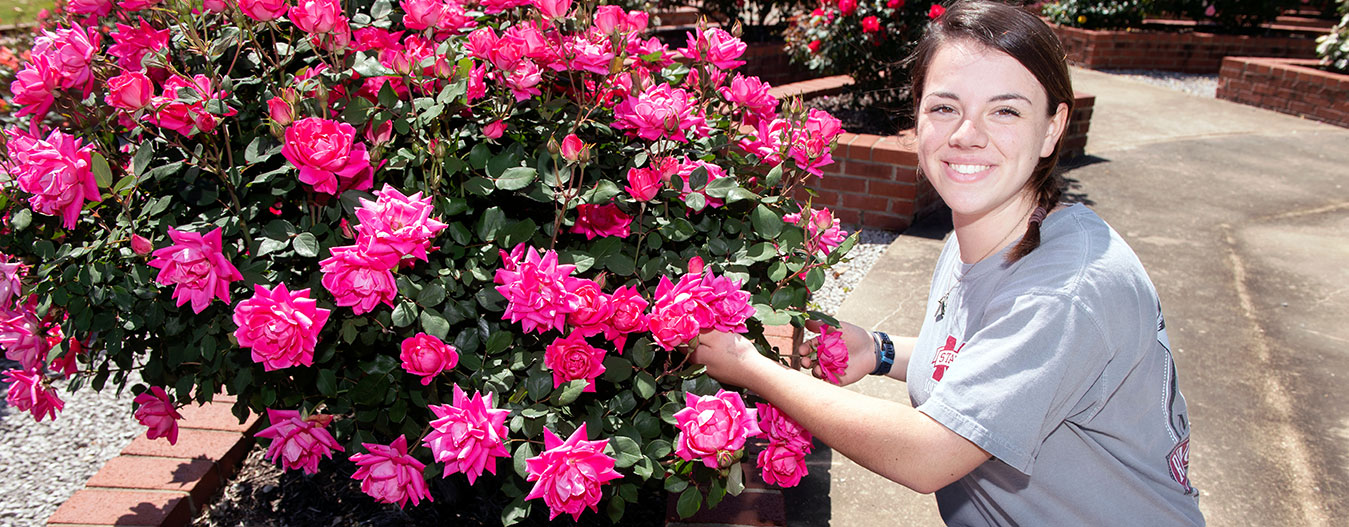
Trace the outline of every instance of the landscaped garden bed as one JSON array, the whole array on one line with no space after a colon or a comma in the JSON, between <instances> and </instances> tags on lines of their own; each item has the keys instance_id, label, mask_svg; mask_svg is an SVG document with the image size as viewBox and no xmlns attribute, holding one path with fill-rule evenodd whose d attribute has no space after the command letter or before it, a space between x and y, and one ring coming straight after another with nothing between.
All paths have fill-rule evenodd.
<instances>
[{"instance_id":1,"label":"landscaped garden bed","mask_svg":"<svg viewBox=\"0 0 1349 527\"><path fill-rule=\"evenodd\" d=\"M1315 58L1315 37L1320 34L1314 30L1287 32L1283 35L1254 35L1220 34L1197 31L1185 26L1155 24L1144 28L1125 30L1095 30L1055 25L1051 26L1062 41L1071 64L1090 69L1152 69L1192 73L1217 73L1221 67L1223 58L1229 56L1252 56L1308 59Z\"/></svg>"}]
</instances>

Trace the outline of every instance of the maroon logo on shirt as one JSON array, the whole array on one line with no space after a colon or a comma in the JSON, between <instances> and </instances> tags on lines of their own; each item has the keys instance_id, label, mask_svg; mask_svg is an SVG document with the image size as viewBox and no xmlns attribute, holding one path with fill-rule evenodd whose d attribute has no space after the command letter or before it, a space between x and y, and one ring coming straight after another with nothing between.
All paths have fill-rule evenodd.
<instances>
[{"instance_id":1,"label":"maroon logo on shirt","mask_svg":"<svg viewBox=\"0 0 1349 527\"><path fill-rule=\"evenodd\" d=\"M1186 438L1177 444L1173 449L1168 456L1168 464L1173 478L1186 489L1190 489L1190 484L1188 480L1189 448L1189 438Z\"/></svg>"},{"instance_id":2,"label":"maroon logo on shirt","mask_svg":"<svg viewBox=\"0 0 1349 527\"><path fill-rule=\"evenodd\" d=\"M934 369L932 376L934 381L941 381L944 373L955 360L958 354L965 344L961 343L958 347L956 338L952 336L948 336L945 345L937 351L932 362Z\"/></svg>"}]
</instances>

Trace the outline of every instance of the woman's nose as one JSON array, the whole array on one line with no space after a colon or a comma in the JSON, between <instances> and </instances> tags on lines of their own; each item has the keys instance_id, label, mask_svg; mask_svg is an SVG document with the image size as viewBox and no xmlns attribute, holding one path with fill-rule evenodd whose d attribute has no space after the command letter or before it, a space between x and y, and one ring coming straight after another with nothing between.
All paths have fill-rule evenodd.
<instances>
[{"instance_id":1,"label":"woman's nose","mask_svg":"<svg viewBox=\"0 0 1349 527\"><path fill-rule=\"evenodd\" d=\"M987 136L982 127L974 118L968 118L961 121L958 127L951 135L949 139L949 144L954 147L969 148L981 148L987 145Z\"/></svg>"}]
</instances>

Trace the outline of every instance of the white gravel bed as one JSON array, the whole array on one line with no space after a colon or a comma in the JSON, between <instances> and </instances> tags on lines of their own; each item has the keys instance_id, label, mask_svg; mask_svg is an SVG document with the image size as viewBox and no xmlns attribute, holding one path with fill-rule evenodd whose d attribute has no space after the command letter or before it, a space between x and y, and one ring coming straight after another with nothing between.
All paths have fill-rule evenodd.
<instances>
[{"instance_id":1,"label":"white gravel bed","mask_svg":"<svg viewBox=\"0 0 1349 527\"><path fill-rule=\"evenodd\" d=\"M872 267L889 246L899 236L895 232L873 229L862 229L859 241L849 253L847 261L841 262L826 272L826 283L812 295L813 309L835 316L842 303Z\"/></svg>"},{"instance_id":2,"label":"white gravel bed","mask_svg":"<svg viewBox=\"0 0 1349 527\"><path fill-rule=\"evenodd\" d=\"M1154 70L1134 70L1122 69L1120 70L1100 70L1104 73L1120 76L1158 86L1180 91L1207 98L1214 98L1216 94L1216 87L1218 83L1216 74L1196 74Z\"/></svg>"},{"instance_id":3,"label":"white gravel bed","mask_svg":"<svg viewBox=\"0 0 1349 527\"><path fill-rule=\"evenodd\" d=\"M119 398L111 385L101 393L86 388L75 394L67 393L65 380L54 383L66 405L54 421L35 422L30 414L8 406L0 398L0 527L25 527L42 525L51 514L110 459L116 456L137 436L145 433L145 427L135 421L132 411L132 395L128 389ZM898 235L888 231L864 229L857 245L850 251L848 259L829 270L825 284L813 296L813 308L834 315L848 294L853 290ZM0 370L17 364L0 360ZM0 383L0 390L7 390L8 384Z\"/></svg>"},{"instance_id":4,"label":"white gravel bed","mask_svg":"<svg viewBox=\"0 0 1349 527\"><path fill-rule=\"evenodd\" d=\"M35 422L31 414L9 406L0 398L0 525L8 527L40 526L108 460L118 455L136 436L147 430L133 418L132 394L126 389L120 398L111 384L101 393L87 387L74 394L67 392L67 381L53 383L66 405L54 421L44 418L43 422ZM13 362L0 360L4 369L18 366ZM8 391L9 383L0 383L0 390ZM139 382L139 376L134 376L132 383Z\"/></svg>"}]
</instances>

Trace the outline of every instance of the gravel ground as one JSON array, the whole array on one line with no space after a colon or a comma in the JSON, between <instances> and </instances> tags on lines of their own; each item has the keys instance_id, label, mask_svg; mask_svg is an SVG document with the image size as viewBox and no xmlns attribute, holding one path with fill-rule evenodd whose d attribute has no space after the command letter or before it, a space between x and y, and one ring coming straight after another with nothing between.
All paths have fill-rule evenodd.
<instances>
[{"instance_id":1,"label":"gravel ground","mask_svg":"<svg viewBox=\"0 0 1349 527\"><path fill-rule=\"evenodd\" d=\"M1134 80L1188 93L1202 97L1211 98L1215 97L1217 82L1217 74L1194 74L1152 70L1101 70L1105 73L1121 76Z\"/></svg>"},{"instance_id":2,"label":"gravel ground","mask_svg":"<svg viewBox=\"0 0 1349 527\"><path fill-rule=\"evenodd\" d=\"M0 525L16 527L40 526L71 495L80 488L109 459L116 456L135 437L146 430L133 418L131 393L128 389L119 398L111 387L102 392L85 389L73 394L66 392L66 381L57 381L55 385L66 404L55 420L34 421L30 413L20 411L0 401ZM18 367L15 362L0 359L0 370ZM7 390L8 384L0 386Z\"/></svg>"}]
</instances>

